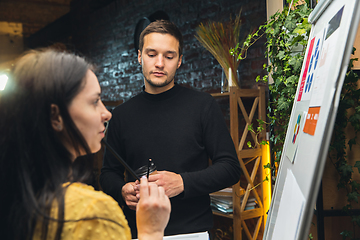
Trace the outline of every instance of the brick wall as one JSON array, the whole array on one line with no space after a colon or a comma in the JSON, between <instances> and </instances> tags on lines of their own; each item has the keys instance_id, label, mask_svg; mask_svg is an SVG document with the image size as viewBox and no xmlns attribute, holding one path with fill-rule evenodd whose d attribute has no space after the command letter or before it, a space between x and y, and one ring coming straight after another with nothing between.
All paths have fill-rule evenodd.
<instances>
[{"instance_id":1,"label":"brick wall","mask_svg":"<svg viewBox=\"0 0 360 240\"><path fill-rule=\"evenodd\" d=\"M229 21L230 15L234 18L242 10L242 17L243 25L241 35L245 36L250 30L257 27L266 20L266 5L264 0L164 0L160 1L146 0L131 1L121 0L113 1L104 7L95 10L85 4L86 0L78 0L71 4L76 7L77 14L75 14L72 26L72 48L76 49L89 58L97 65L98 69L97 73L103 93L103 99L108 101L127 100L140 92L143 84L143 77L141 73L141 68L137 61L137 56L134 45L134 33L137 22L143 17L147 17L156 11L161 10L167 13L170 18L180 29L184 37L184 53L182 66L177 70L176 81L180 84L191 88L209 92L220 92L222 70L220 66L210 53L201 46L194 36L196 28L201 22L211 21ZM240 84L241 88L251 88L256 87L255 77L263 72L262 65L267 62L264 56L264 39L257 42L249 51L247 59L242 61L239 66Z\"/></svg>"}]
</instances>

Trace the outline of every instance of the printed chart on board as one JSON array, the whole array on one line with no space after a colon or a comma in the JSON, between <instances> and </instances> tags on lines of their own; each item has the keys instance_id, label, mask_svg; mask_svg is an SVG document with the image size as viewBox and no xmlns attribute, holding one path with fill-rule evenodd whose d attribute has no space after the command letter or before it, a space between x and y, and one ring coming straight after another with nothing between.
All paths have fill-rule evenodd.
<instances>
[{"instance_id":1,"label":"printed chart on board","mask_svg":"<svg viewBox=\"0 0 360 240\"><path fill-rule=\"evenodd\" d=\"M304 66L300 78L300 85L298 95L296 101L310 101L307 111L296 110L295 117L290 124L292 131L292 136L291 141L287 144L286 155L291 162L294 162L295 155L300 137L302 132L314 136L322 102L326 93L326 84L328 84L328 75L332 66L331 64L326 64L335 57L337 51L336 46L337 41L340 36L338 29L341 21L344 7L342 7L333 17L325 27L309 40L306 54L304 60Z\"/></svg>"}]
</instances>

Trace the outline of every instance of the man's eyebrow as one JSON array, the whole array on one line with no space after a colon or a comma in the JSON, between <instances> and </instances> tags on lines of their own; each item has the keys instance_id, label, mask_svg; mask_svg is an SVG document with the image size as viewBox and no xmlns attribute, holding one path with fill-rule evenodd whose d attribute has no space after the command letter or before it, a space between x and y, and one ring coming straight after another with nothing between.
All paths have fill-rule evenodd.
<instances>
[{"instance_id":1,"label":"man's eyebrow","mask_svg":"<svg viewBox=\"0 0 360 240\"><path fill-rule=\"evenodd\" d=\"M152 48L147 48L144 50L146 53L150 52L154 51L152 52L156 52L158 51ZM166 54L172 54L177 55L177 51L173 51L169 50L170 51L166 51Z\"/></svg>"},{"instance_id":2,"label":"man's eyebrow","mask_svg":"<svg viewBox=\"0 0 360 240\"><path fill-rule=\"evenodd\" d=\"M175 51L168 51L165 53L177 55L177 52Z\"/></svg>"},{"instance_id":3,"label":"man's eyebrow","mask_svg":"<svg viewBox=\"0 0 360 240\"><path fill-rule=\"evenodd\" d=\"M155 51L156 53L156 50L151 48L145 48L144 51L146 52Z\"/></svg>"}]
</instances>

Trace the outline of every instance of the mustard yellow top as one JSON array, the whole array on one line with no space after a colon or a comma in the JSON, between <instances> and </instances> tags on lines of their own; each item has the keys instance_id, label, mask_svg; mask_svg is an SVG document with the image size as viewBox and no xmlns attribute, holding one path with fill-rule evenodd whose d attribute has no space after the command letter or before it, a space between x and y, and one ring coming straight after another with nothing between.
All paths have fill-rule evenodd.
<instances>
[{"instance_id":1,"label":"mustard yellow top","mask_svg":"<svg viewBox=\"0 0 360 240\"><path fill-rule=\"evenodd\" d=\"M83 220L72 222L65 222L61 236L61 240L93 240L106 239L127 240L131 239L130 229L123 213L117 202L111 197L100 191L95 191L93 187L80 183L72 183L70 186L68 182L64 187L68 186L65 195L65 212L64 216L65 220L76 220L86 218L99 217L112 220L119 224L103 219ZM56 233L57 223L50 220L47 240L54 239ZM41 240L41 222L39 221L36 226L34 233L33 240ZM53 204L51 212L51 217L56 218L58 210L57 204Z\"/></svg>"}]
</instances>

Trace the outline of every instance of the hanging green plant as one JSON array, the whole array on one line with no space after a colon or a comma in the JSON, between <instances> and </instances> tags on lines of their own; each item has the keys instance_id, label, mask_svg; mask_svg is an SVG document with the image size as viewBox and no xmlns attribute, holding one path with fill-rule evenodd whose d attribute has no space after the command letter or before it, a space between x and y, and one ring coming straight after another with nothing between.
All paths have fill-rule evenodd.
<instances>
[{"instance_id":1,"label":"hanging green plant","mask_svg":"<svg viewBox=\"0 0 360 240\"><path fill-rule=\"evenodd\" d=\"M353 146L357 144L357 136L360 131L360 90L358 86L359 77L352 69L354 61L358 61L358 58L350 59L350 61L345 78L340 98L338 110L334 128L333 137L330 146L329 158L335 167L339 175L339 181L337 187L340 189L345 189L347 193L347 204L343 207L343 211L349 214L352 219L353 229L360 228L360 216L358 215L350 214L354 203L359 203L360 191L360 182L353 179L354 170L360 172L360 161L356 161L354 165L351 165L348 160L347 149L351 151ZM353 236L356 231L343 231L341 234L344 240L348 238L352 239L359 239ZM354 137L347 139L345 131L349 127L354 131ZM355 49L353 51L354 54Z\"/></svg>"},{"instance_id":2,"label":"hanging green plant","mask_svg":"<svg viewBox=\"0 0 360 240\"><path fill-rule=\"evenodd\" d=\"M268 106L268 115L272 129L270 139L275 163L280 161L283 146L290 117L302 65L311 28L308 18L312 10L308 7L308 3L298 5L291 10L287 7L281 12L275 14L263 25L254 34L250 35L244 45L252 43L251 40L257 39L265 35L267 39L266 44L266 56L269 60L269 64L263 66L269 74L262 77L258 76L256 81L270 82L269 87L270 100ZM346 152L347 148L351 149L357 142L357 135L360 130L360 90L358 86L359 76L352 70L353 62L358 59L351 59L347 73L344 82L334 129L333 138L330 147L329 157L339 174L338 188L344 188L347 192L347 203L343 208L344 211L350 213L353 208L353 203L359 203L360 191L360 182L353 179L354 170L360 172L360 161L356 161L354 165L349 164L348 157ZM360 215L351 215L353 227L354 231L344 231L340 234L343 239L360 239L354 235L356 229L360 227ZM347 139L345 133L345 128L349 126L353 127L354 137ZM238 53L236 47L231 52L240 59L244 57ZM273 175L276 176L276 167L270 166L274 171ZM313 238L311 233L309 239Z\"/></svg>"},{"instance_id":3,"label":"hanging green plant","mask_svg":"<svg viewBox=\"0 0 360 240\"><path fill-rule=\"evenodd\" d=\"M261 81L266 83L270 80L269 88L270 100L268 104L268 116L271 130L270 141L272 144L271 148L274 154L272 154L274 162L280 161L283 146L294 99L304 57L306 51L307 41L310 34L311 24L307 21L312 10L308 7L307 3L295 6L291 11L288 7L284 7L283 11L275 13L265 24L261 25L255 33L249 35L242 48L237 47L231 51L240 61L244 56L240 50L246 46L250 46L257 40L265 35L267 40L266 43L266 55L269 60L269 64L263 66L269 74L262 77L258 76L256 81Z\"/></svg>"}]
</instances>

